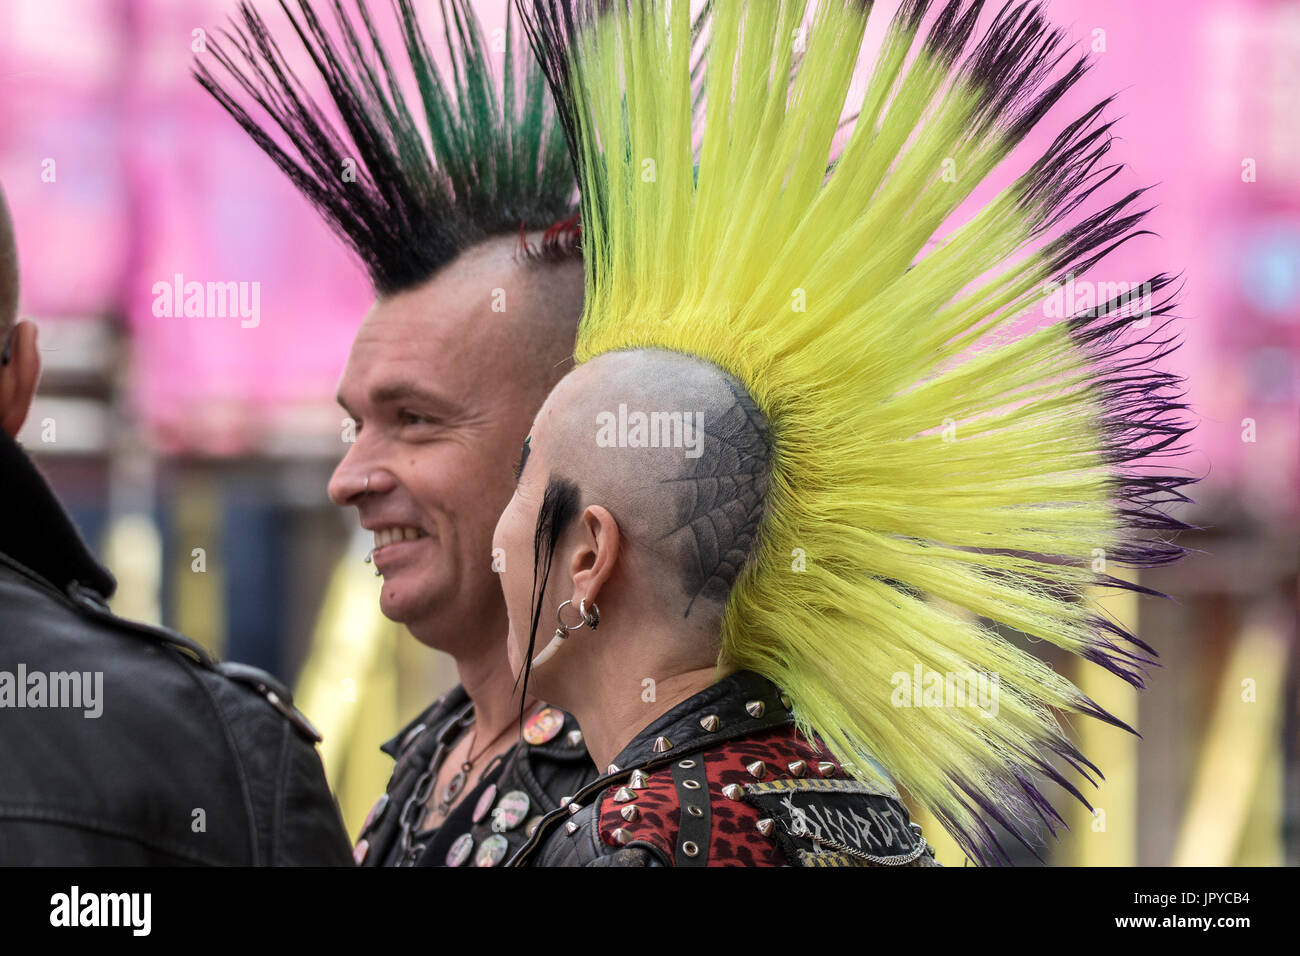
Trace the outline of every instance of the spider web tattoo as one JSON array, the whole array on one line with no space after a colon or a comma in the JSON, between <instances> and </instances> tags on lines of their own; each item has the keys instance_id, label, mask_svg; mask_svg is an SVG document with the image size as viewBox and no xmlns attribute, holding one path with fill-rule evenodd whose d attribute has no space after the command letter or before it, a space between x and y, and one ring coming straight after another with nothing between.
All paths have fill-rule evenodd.
<instances>
[{"instance_id":1,"label":"spider web tattoo","mask_svg":"<svg viewBox=\"0 0 1300 956\"><path fill-rule=\"evenodd\" d=\"M724 603L753 547L764 509L769 470L770 439L768 423L749 395L733 382L726 383L735 401L704 426L705 450L699 458L687 459L686 474L662 482L673 486L676 510L675 526L659 539L671 541L683 571L685 587L691 598L682 617L688 617L697 597Z\"/></svg>"}]
</instances>

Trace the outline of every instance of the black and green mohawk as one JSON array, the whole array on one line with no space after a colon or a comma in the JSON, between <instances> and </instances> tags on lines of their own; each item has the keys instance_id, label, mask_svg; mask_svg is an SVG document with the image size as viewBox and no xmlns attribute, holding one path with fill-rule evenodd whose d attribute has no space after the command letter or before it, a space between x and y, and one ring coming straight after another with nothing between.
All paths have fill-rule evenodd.
<instances>
[{"instance_id":1,"label":"black and green mohawk","mask_svg":"<svg viewBox=\"0 0 1300 956\"><path fill-rule=\"evenodd\" d=\"M440 0L443 33L451 66L449 79L437 67L411 0L392 0L420 103L409 104L365 0L354 0L355 17L345 11L342 0L329 0L338 39L332 38L310 0L278 0L325 85L340 122L333 123L293 71L263 18L248 2L240 2L239 17L196 60L194 76L289 177L361 259L379 296L394 294L421 284L465 249L491 236L545 228L545 242L529 254L555 259L577 255L577 190L564 136L542 74L515 27L507 1L504 72L499 84L489 64L482 28L468 0ZM207 59L215 60L233 82L219 83ZM255 106L273 122L261 124L250 112Z\"/></svg>"}]
</instances>

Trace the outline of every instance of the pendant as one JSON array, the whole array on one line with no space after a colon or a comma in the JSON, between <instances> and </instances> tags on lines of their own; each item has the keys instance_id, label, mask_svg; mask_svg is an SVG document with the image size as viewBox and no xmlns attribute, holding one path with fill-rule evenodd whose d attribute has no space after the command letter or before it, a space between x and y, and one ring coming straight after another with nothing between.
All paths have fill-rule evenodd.
<instances>
[{"instance_id":1,"label":"pendant","mask_svg":"<svg viewBox=\"0 0 1300 956\"><path fill-rule=\"evenodd\" d=\"M443 790L442 801L443 807L449 807L459 794L465 785L466 777L466 770L463 768L456 773Z\"/></svg>"}]
</instances>

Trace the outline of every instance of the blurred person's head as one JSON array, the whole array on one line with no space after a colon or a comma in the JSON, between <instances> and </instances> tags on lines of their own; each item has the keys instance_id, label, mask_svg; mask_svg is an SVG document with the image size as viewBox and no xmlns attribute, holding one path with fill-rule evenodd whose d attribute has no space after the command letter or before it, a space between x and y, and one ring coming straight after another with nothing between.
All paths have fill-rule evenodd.
<instances>
[{"instance_id":1,"label":"blurred person's head","mask_svg":"<svg viewBox=\"0 0 1300 956\"><path fill-rule=\"evenodd\" d=\"M19 275L16 242L12 222L4 193L0 189L0 428L11 437L16 437L27 417L39 378L40 362L37 346L37 331L34 323L17 320L19 289Z\"/></svg>"},{"instance_id":2,"label":"blurred person's head","mask_svg":"<svg viewBox=\"0 0 1300 956\"><path fill-rule=\"evenodd\" d=\"M307 0L299 0L297 13L284 8L327 82L336 125L293 76L277 47L253 41L274 33L254 10L244 6L238 62L215 42L196 64L196 76L301 190L367 267L377 298L354 340L339 387L339 402L356 423L355 437L330 481L329 494L337 505L357 508L363 526L374 533L373 565L384 576L380 608L425 643L459 656L505 634L506 616L490 550L493 525L512 493L510 466L537 407L569 367L584 281L577 245L575 183L564 140L538 67L522 45L507 50L508 92L486 67L486 47L471 5L455 0L445 34L422 30L411 0L399 0L400 28L421 102L407 105L400 90L412 77L393 75L377 87L349 50L355 39L386 69L398 60L379 49L377 36L356 28L338 7L333 21L346 43L334 41ZM438 53L453 60L453 80L443 79L423 34L447 36ZM209 71L210 56L236 81L227 88ZM428 140L410 117L418 115L429 124ZM273 121L260 126L250 113L260 111Z\"/></svg>"},{"instance_id":3,"label":"blurred person's head","mask_svg":"<svg viewBox=\"0 0 1300 956\"><path fill-rule=\"evenodd\" d=\"M646 674L661 683L677 675L714 668L720 657L722 620L727 598L754 546L764 508L769 471L770 443L766 419L737 379L703 359L666 350L642 349L605 353L576 368L555 387L536 416L524 448L516 491L497 526L493 543L507 558L501 578L509 617L508 655L513 672L528 674L529 690L581 716L594 692L622 684L625 696L635 701ZM575 624L584 611L598 615L599 636L580 630L547 653L552 613L567 600L574 610L562 619ZM607 441L620 405L649 417L651 442L637 444Z\"/></svg>"}]
</instances>

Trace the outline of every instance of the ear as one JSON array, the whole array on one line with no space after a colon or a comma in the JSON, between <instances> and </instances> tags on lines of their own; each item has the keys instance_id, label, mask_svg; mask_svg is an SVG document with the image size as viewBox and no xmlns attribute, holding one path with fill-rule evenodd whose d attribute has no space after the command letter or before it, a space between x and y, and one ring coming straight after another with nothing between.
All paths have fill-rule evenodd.
<instances>
[{"instance_id":1,"label":"ear","mask_svg":"<svg viewBox=\"0 0 1300 956\"><path fill-rule=\"evenodd\" d=\"M621 544L621 533L616 521L607 509L597 505L586 508L579 521L580 541L572 553L570 572L574 590L572 600L575 606L584 598L589 605L595 603L601 590L612 574L618 562Z\"/></svg>"},{"instance_id":2,"label":"ear","mask_svg":"<svg viewBox=\"0 0 1300 956\"><path fill-rule=\"evenodd\" d=\"M37 348L37 330L35 325L28 321L17 322L12 333L13 337L9 364L0 367L0 428L11 437L16 437L27 417L40 375L40 357Z\"/></svg>"}]
</instances>

